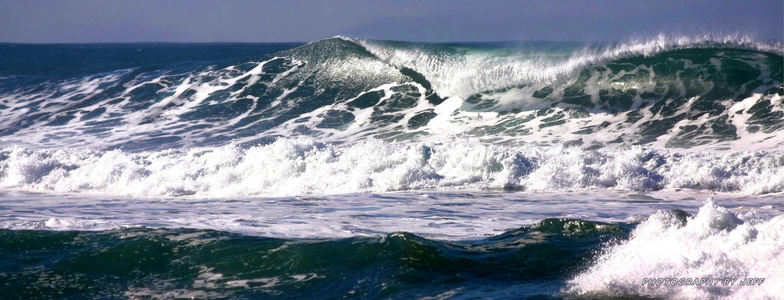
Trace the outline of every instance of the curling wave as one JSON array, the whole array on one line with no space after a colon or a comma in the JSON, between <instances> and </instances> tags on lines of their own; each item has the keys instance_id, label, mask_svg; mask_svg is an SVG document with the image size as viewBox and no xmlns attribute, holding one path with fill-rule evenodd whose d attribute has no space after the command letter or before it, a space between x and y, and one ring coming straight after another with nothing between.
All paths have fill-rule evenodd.
<instances>
[{"instance_id":1,"label":"curling wave","mask_svg":"<svg viewBox=\"0 0 784 300\"><path fill-rule=\"evenodd\" d=\"M31 148L82 147L136 151L223 145L233 142L249 145L268 143L278 137L307 136L330 142L350 142L362 139L444 141L459 137L506 144L565 144L592 147L643 145L651 147L724 150L776 148L784 145L784 110L783 65L780 45L760 43L740 37L660 38L621 44L592 44L549 42L469 44L428 44L359 40L339 37L313 42L285 50L280 47L242 46L261 53L252 59L196 45L190 47L221 56L212 60L200 57L157 59L158 46L132 45L138 49L85 49L124 57L131 50L142 53L138 65L97 62L90 56L72 58L63 65L0 69L0 142L5 145L24 145ZM53 46L3 46L0 50L17 56L20 47L32 56ZM69 64L77 64L88 72L62 71Z\"/></svg>"}]
</instances>

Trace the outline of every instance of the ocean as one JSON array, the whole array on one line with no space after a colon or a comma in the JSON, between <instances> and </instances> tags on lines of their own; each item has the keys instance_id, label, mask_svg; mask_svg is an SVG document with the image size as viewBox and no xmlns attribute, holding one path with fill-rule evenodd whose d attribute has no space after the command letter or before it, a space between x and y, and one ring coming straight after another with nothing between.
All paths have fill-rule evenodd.
<instances>
[{"instance_id":1,"label":"ocean","mask_svg":"<svg viewBox=\"0 0 784 300\"><path fill-rule=\"evenodd\" d=\"M317 298L464 299L744 298L775 299L784 293L784 61L782 44L737 37L659 37L625 42L562 42L418 43L337 37L306 43L251 44L239 43L191 44L0 44L0 299L66 298L197 299Z\"/></svg>"}]
</instances>

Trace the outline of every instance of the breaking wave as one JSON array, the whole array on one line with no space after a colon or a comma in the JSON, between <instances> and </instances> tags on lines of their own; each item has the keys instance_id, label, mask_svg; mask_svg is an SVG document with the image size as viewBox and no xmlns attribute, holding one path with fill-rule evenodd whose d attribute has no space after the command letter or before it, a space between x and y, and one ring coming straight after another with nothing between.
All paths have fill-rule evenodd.
<instances>
[{"instance_id":1,"label":"breaking wave","mask_svg":"<svg viewBox=\"0 0 784 300\"><path fill-rule=\"evenodd\" d=\"M725 150L774 148L783 145L784 96L781 45L760 43L741 37L659 38L628 43L596 44L555 42L428 44L331 38L290 48L265 46L189 46L199 53L216 53L214 60L197 53L180 58L165 56L167 45L127 45L107 50L96 46L80 46L85 56L38 67L15 68L10 62L0 73L0 138L3 144L36 148L79 147L136 151L223 145L233 142L252 145L268 143L279 137L308 136L327 142L348 142L369 138L391 141L443 141L455 138L472 138L491 143L516 144L565 144L592 147L646 145L651 147ZM0 50L9 55L45 53L55 46L3 45ZM137 55L138 64L95 61L90 51L116 54L119 61L130 55ZM235 54L241 51L259 53L251 58Z\"/></svg>"}]
</instances>

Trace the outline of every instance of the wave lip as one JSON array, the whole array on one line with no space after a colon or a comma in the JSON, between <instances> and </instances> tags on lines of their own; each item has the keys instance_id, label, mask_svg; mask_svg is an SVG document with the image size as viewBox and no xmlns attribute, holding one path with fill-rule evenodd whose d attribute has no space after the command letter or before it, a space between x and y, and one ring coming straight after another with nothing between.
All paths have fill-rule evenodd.
<instances>
[{"instance_id":1,"label":"wave lip","mask_svg":"<svg viewBox=\"0 0 784 300\"><path fill-rule=\"evenodd\" d=\"M629 239L607 249L588 270L570 280L568 292L580 295L611 296L621 296L636 295L684 299L720 298L725 299L773 299L784 293L784 287L780 283L784 278L784 272L780 267L784 260L784 234L784 216L780 215L769 220L758 220L733 213L708 201L695 216L686 218L669 212L660 212L651 216L635 228ZM733 278L738 280L734 285L703 285L661 286L641 284L645 278ZM739 282L746 278L765 278L762 285L742 286Z\"/></svg>"},{"instance_id":2,"label":"wave lip","mask_svg":"<svg viewBox=\"0 0 784 300\"><path fill-rule=\"evenodd\" d=\"M579 43L568 44L562 49L554 49L545 41L530 47L512 46L510 50L462 50L460 45L449 47L440 47L435 44L420 46L414 43L354 39L338 37L359 44L385 62L398 67L409 67L423 74L433 82L437 90L447 96L467 97L474 93L511 87L539 82L551 82L565 79L586 67L634 57L649 57L675 50L692 49L707 49L714 48L732 50L748 50L779 55L784 55L784 51L781 44L760 42L748 36L737 34L724 35L710 34L691 36L679 36L660 34L654 38L630 40L626 42L601 44Z\"/></svg>"}]
</instances>

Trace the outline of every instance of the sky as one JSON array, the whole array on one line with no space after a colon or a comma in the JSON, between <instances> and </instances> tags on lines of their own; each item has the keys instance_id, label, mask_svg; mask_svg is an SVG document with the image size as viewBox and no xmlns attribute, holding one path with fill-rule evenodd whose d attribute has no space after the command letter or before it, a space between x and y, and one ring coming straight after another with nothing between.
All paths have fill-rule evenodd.
<instances>
[{"instance_id":1,"label":"sky","mask_svg":"<svg viewBox=\"0 0 784 300\"><path fill-rule=\"evenodd\" d=\"M564 40L573 41L614 41L645 37L662 33L669 35L742 34L759 39L784 39L784 0L676 0L640 1L635 0L551 1L538 0L522 1L426 1L292 0L288 1L204 0L79 0L42 1L38 0L0 0L0 42L48 43L119 42L291 42L310 41L340 35L361 38L435 42L458 41Z\"/></svg>"}]
</instances>

